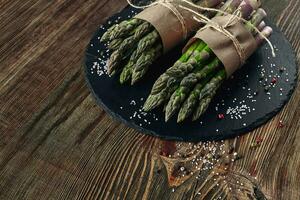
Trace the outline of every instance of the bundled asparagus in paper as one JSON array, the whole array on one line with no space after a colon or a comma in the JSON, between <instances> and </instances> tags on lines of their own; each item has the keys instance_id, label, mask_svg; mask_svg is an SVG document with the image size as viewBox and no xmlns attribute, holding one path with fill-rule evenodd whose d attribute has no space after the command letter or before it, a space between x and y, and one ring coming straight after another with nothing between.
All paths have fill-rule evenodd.
<instances>
[{"instance_id":1,"label":"bundled asparagus in paper","mask_svg":"<svg viewBox=\"0 0 300 200\"><path fill-rule=\"evenodd\" d=\"M177 110L182 105L178 118L179 122L186 118L195 108L192 103L196 103L195 98L197 96L197 92L193 91L192 94L185 104L181 105L189 94L189 93L193 88L198 81L200 81L197 86L196 89L198 92L201 88L205 89L201 92L201 94L199 98L204 99L204 96L207 96L208 92L212 97L217 90L212 89L213 87L208 84L204 84L210 81L209 74L211 77L215 73L219 71L225 72L220 74L216 75L217 78L213 77L215 81L222 79L213 85L220 86L224 76L224 74L226 79L226 73L224 69L221 61L212 53L209 56L214 57L213 61L206 66L202 70L192 72L188 76L184 78L180 85L180 86L177 90L179 94L177 96L175 93L172 95L167 107L166 119L169 119ZM253 15L249 21L245 25L249 31L251 31L253 35L256 33L253 28L259 25L262 21L266 14L264 10L260 8ZM196 120L203 112L196 111L194 115L194 120ZM185 82L189 83L189 90L187 93L186 89ZM202 104L198 110L204 110L205 106L202 106L206 104ZM190 80L195 77L196 81ZM204 76L207 80L202 80ZM207 95L203 95L205 90ZM203 102L208 100L205 98ZM206 103L207 106L210 103Z\"/></svg>"},{"instance_id":2,"label":"bundled asparagus in paper","mask_svg":"<svg viewBox=\"0 0 300 200\"><path fill-rule=\"evenodd\" d=\"M177 121L180 122L187 118L190 114L192 114L192 118L194 121L198 119L207 109L209 105L222 83L226 78L226 73L225 69L220 69L216 74L205 86L200 89L195 88L189 97L185 102L182 107L179 113ZM268 26L264 26L262 30L262 34L266 37L270 36L272 32L272 28ZM258 45L262 43L265 40L259 34L256 38L256 41ZM190 110L193 110L196 109L194 112Z\"/></svg>"},{"instance_id":3,"label":"bundled asparagus in paper","mask_svg":"<svg viewBox=\"0 0 300 200\"><path fill-rule=\"evenodd\" d=\"M120 82L124 83L129 81L133 84L142 78L147 72L149 67L157 58L163 54L165 48L161 36L151 23L142 19L136 18L131 18L133 19L126 20L114 25L102 36L101 41L109 43L108 48L113 51L108 63L108 73L111 75L117 71L121 71ZM212 8L218 6L224 0L189 0L198 5L205 7L210 7ZM188 27L188 34L190 34L196 30L191 30L194 25ZM152 14L155 15L160 15L165 18L164 14L158 11ZM212 13L205 12L205 16L212 17ZM169 34L174 34L174 30L170 29ZM198 22L197 24L198 28L200 26Z\"/></svg>"},{"instance_id":4,"label":"bundled asparagus in paper","mask_svg":"<svg viewBox=\"0 0 300 200\"><path fill-rule=\"evenodd\" d=\"M144 109L148 110L153 108L167 100L169 101L166 107L166 121L180 109L177 121L180 122L187 118L188 116L193 115L193 120L198 119L207 108L213 97L223 81L226 79L227 75L221 61L216 57L211 49L203 42L197 39L186 52L187 54L182 57L190 54L186 62L180 61L167 71L172 71L175 73L163 74L154 85L152 92L161 87L161 91L157 93L159 96L152 96L150 95L145 104ZM261 30L263 35L267 37L271 34L272 30L270 27L265 27L265 23L261 20L267 15L263 9L258 9L251 17L251 18L245 25L248 30L254 35L257 33L253 27L256 27ZM249 14L243 13L243 9L241 9L242 15L246 20L249 16ZM258 35L257 39L258 45L263 40ZM194 52L191 54L188 52L190 51ZM173 84L167 84L171 82ZM167 83L164 87L164 83ZM158 98L160 96L163 98Z\"/></svg>"},{"instance_id":5,"label":"bundled asparagus in paper","mask_svg":"<svg viewBox=\"0 0 300 200\"><path fill-rule=\"evenodd\" d=\"M151 92L144 105L144 110L147 111L151 110L167 101L175 90L176 90L180 82L186 75L192 71L198 66L202 66L206 64L209 60L213 52L203 41L197 41L190 46L190 47L172 67L168 69L165 73L160 76L156 82L155 82ZM242 15L245 18L251 14L255 10L260 6L260 2L256 0L231 0L226 3L225 13L232 13L239 8Z\"/></svg>"}]
</instances>

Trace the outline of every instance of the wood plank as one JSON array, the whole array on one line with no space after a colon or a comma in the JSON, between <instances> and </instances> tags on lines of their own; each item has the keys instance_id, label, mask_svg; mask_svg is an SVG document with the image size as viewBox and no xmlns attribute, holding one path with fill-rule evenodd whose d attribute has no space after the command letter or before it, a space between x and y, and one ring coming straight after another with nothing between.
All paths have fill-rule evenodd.
<instances>
[{"instance_id":1,"label":"wood plank","mask_svg":"<svg viewBox=\"0 0 300 200\"><path fill-rule=\"evenodd\" d=\"M269 199L297 199L300 195L300 155L300 87L298 86L291 100L282 112L265 125L249 134L232 140L211 144L205 143L197 144L166 142L140 133L112 120L95 102L85 84L82 67L82 63L85 47L99 24L126 5L126 1L100 0L77 1L63 0L52 2L44 0L33 1L29 0L23 1L0 1L0 63L1 67L0 78L0 199L140 199L211 199L220 196L224 199L232 199L237 196L241 199L265 197ZM286 1L262 0L270 15L292 43L300 62L300 22L300 2L296 0ZM218 148L224 148L225 153L220 155L219 162L213 169L205 171L190 167L189 159L206 153L202 145ZM253 149L250 144L258 138L262 138L261 146ZM183 177L177 173L182 166L191 171ZM235 161L233 154L235 152L244 157ZM284 127L277 126L281 119L285 123ZM196 151L194 145L201 149Z\"/></svg>"},{"instance_id":2,"label":"wood plank","mask_svg":"<svg viewBox=\"0 0 300 200\"><path fill-rule=\"evenodd\" d=\"M47 98L50 92L61 84L64 78L74 66L79 67L81 66L84 50L97 26L112 12L116 12L125 6L125 2L98 1L94 0L86 1L56 1L56 3L48 5L49 1L40 1L36 4L31 1L28 8L23 8L29 10L28 16L23 16L14 20L19 15L19 11L15 13L9 9L10 13L5 19L1 28L4 34L10 33L9 38L5 37L1 37L0 44L0 50L1 54L0 63L2 67L0 77L0 85L1 93L0 100L3 105L1 108L1 124L0 130L6 133L6 137L10 137L13 131L17 128L39 107L41 102ZM21 27L17 32L15 35L15 27ZM47 5L42 7L42 3ZM20 101L15 101L15 99L20 99ZM21 6L24 3L20 1ZM9 26L5 26L8 22ZM24 24L28 26L24 28ZM36 12L30 12L36 10Z\"/></svg>"}]
</instances>

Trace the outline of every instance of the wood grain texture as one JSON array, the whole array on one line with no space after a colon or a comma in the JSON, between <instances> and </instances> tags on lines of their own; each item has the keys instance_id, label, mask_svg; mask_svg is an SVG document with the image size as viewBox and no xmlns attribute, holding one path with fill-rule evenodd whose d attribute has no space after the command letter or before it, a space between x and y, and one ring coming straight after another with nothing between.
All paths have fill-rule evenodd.
<instances>
[{"instance_id":1,"label":"wood grain texture","mask_svg":"<svg viewBox=\"0 0 300 200\"><path fill-rule=\"evenodd\" d=\"M188 164L196 156L204 157L207 153L202 144L174 143L143 135L111 119L95 102L85 84L82 65L85 48L94 31L105 19L126 6L126 0L60 0L56 1L40 0L17 0L13 1L3 0L0 3L0 176L0 199L215 199L219 197L223 199L300 199L300 87L298 86L291 100L283 110L267 124L249 134L235 139L213 144L204 144L209 146L219 148L224 146L224 153L218 158L219 162L211 169L202 171ZM298 62L300 61L300 0L262 0L263 4L273 19L285 34L294 47ZM260 137L261 145L252 149L251 144ZM184 166L189 172L182 175L177 170ZM242 158L236 159L233 152L237 152ZM284 122L284 127L279 127L279 120ZM198 165L205 166L202 161Z\"/></svg>"}]
</instances>

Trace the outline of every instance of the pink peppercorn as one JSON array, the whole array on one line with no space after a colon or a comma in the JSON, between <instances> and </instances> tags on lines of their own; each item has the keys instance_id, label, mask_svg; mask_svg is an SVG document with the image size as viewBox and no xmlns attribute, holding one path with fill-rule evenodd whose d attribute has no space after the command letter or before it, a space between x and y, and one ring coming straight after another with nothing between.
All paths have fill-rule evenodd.
<instances>
[{"instance_id":1,"label":"pink peppercorn","mask_svg":"<svg viewBox=\"0 0 300 200\"><path fill-rule=\"evenodd\" d=\"M218 114L218 119L224 119L225 118L224 114Z\"/></svg>"}]
</instances>

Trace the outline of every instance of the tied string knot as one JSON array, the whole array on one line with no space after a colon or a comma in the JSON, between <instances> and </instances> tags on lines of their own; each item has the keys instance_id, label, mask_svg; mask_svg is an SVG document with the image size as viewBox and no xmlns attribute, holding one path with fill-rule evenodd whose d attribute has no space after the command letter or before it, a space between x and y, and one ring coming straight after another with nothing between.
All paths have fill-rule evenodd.
<instances>
[{"instance_id":1,"label":"tied string knot","mask_svg":"<svg viewBox=\"0 0 300 200\"><path fill-rule=\"evenodd\" d=\"M236 20L238 20L242 22L247 23L248 21L241 17L241 7L239 7L231 14L218 9L203 7L190 2L186 0L181 0L188 4L194 7L204 11L216 12L220 14L225 15L231 16L227 23L223 26L222 26L215 22L210 19L204 15L195 11L195 10L186 7L182 5L178 6L188 11L193 14L194 14L193 18L200 23L207 25L200 29L200 31L209 27L210 27L218 31L223 34L227 37L232 41L239 56L241 65L242 64L244 64L246 60L245 53L245 52L240 43L232 33L231 33L226 29L230 24ZM271 49L272 55L274 57L276 57L275 51L273 45L267 37L256 27L250 24L250 25L255 31L258 34L267 42Z\"/></svg>"},{"instance_id":2,"label":"tied string knot","mask_svg":"<svg viewBox=\"0 0 300 200\"><path fill-rule=\"evenodd\" d=\"M233 21L238 20L245 23L249 22L241 17L240 7L233 12L235 13L228 13L219 9L204 7L193 3L187 0L181 0L181 2L185 2L188 5L194 8L194 9L189 8L183 5L179 4L178 7L187 11L193 14L193 19L197 21L206 25L202 29L210 27L222 33L229 38L233 42L236 49L240 58L240 61L243 65L245 62L245 55L244 50L241 46L239 41L226 29ZM181 25L183 34L183 38L186 39L188 35L187 27L183 16L174 5L174 0L158 0L154 2L147 5L141 6L136 5L131 2L131 0L127 0L128 4L133 7L139 9L143 9L151 7L159 4L169 9L176 16L179 21ZM225 26L221 26L204 15L194 10L195 8L204 11L210 12L214 12L225 15L229 15L232 17L228 21ZM258 34L267 42L271 49L272 55L274 57L276 56L275 51L273 45L267 37L256 27L252 25L252 27L256 32Z\"/></svg>"},{"instance_id":3,"label":"tied string knot","mask_svg":"<svg viewBox=\"0 0 300 200\"><path fill-rule=\"evenodd\" d=\"M231 17L225 25L223 26L211 20L207 21L205 26L199 30L201 31L208 28L212 28L223 34L227 37L232 41L240 59L240 61L241 65L245 64L247 58L246 57L244 48L241 45L238 39L229 31L227 29L235 20L236 22L236 17L234 17L238 15L232 15ZM237 12L239 12L238 9Z\"/></svg>"},{"instance_id":4,"label":"tied string knot","mask_svg":"<svg viewBox=\"0 0 300 200\"><path fill-rule=\"evenodd\" d=\"M232 41L237 52L239 56L241 65L245 64L246 60L245 51L243 47L242 47L240 43L237 39L232 33L227 30L228 25L222 26L217 23L208 22L206 26L199 30L203 30L210 27L218 31L223 34L227 37Z\"/></svg>"},{"instance_id":5,"label":"tied string knot","mask_svg":"<svg viewBox=\"0 0 300 200\"><path fill-rule=\"evenodd\" d=\"M243 47L242 47L240 43L237 39L232 33L227 30L227 27L231 25L237 18L241 18L240 8L236 9L233 14L227 14L232 16L230 18L223 27L219 24L206 17L205 15L201 14L198 13L191 9L187 8L183 6L179 6L181 7L184 9L185 9L199 17L200 18L198 18L194 16L193 18L200 23L202 23L206 25L204 27L200 29L200 31L208 28L212 28L218 31L223 34L230 39L233 43L240 59L240 63L243 65L246 61L245 51ZM222 11L215 9L207 8L203 8L208 11L213 11L222 12ZM196 6L195 4L195 7L203 9L201 6Z\"/></svg>"}]
</instances>

